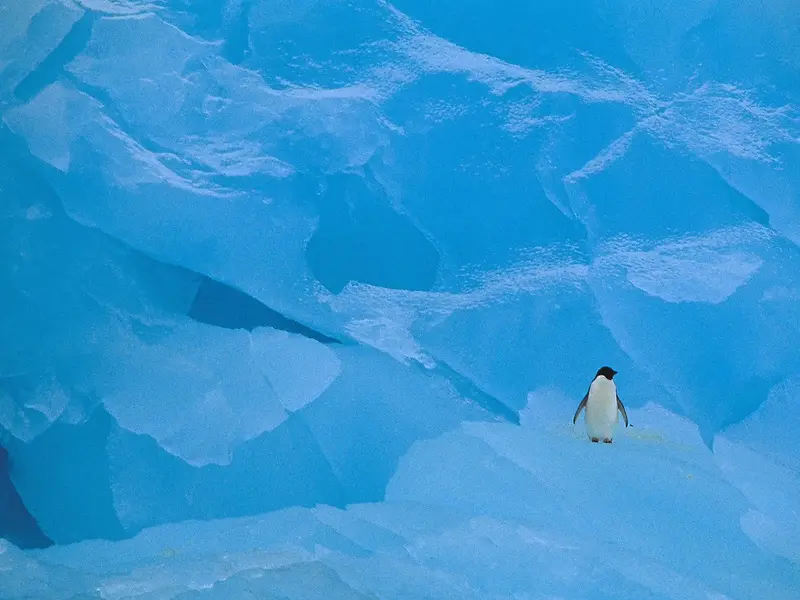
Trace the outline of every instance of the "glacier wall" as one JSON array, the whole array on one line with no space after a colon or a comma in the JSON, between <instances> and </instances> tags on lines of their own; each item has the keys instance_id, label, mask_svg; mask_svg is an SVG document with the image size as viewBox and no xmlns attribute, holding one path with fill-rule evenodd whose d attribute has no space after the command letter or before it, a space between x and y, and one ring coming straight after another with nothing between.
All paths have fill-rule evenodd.
<instances>
[{"instance_id":1,"label":"glacier wall","mask_svg":"<svg viewBox=\"0 0 800 600\"><path fill-rule=\"evenodd\" d=\"M685 447L710 477L702 492L688 492L686 477L651 476L659 507L687 499L682 513L644 511L657 526L652 545L637 549L691 581L701 598L704 573L688 562L732 548L748 549L718 568L751 570L753 581L726 583L721 571L710 580L731 597L751 597L758 576L781 582L770 597L791 597L800 547L800 453L794 447L800 377L800 85L800 13L792 1L698 0L681 5L621 0L563 2L331 2L323 0L8 0L0 11L0 441L9 463L0 470L0 496L8 507L0 532L22 547L77 543L76 555L18 553L9 546L0 557L74 589L35 561L47 560L94 572L74 579L75 590L100 585L85 552L138 548L153 561L163 538L211 539L215 530L172 530L176 523L231 519L233 531L284 517L301 529L320 519L344 519L339 528L390 528L394 533L338 543L309 532L307 551L321 544L343 554L313 576L358 579L376 567L352 563L352 544L379 554L397 546L427 548L429 564L461 574L475 569L470 559L446 569L434 554L477 543L466 514L489 520L496 545L513 547L510 522L550 523L568 549L590 534L563 516L583 511L581 486L560 473L587 459L563 429L598 366L613 364L635 428L647 422L650 434L627 433L628 479L615 479L613 459L597 473L579 467L574 477L608 478L621 487L585 518L596 527L605 508L630 501L629 520L643 512L649 492L631 479L641 471L673 474ZM640 579L619 556L601 563L616 574L603 585L636 579L630 597L672 597L684 588ZM692 521L722 542L662 554L657 542ZM467 587L501 596L522 591L474 580ZM649 529L641 525L627 532L624 551ZM438 506L426 516L405 514L418 504ZM648 441L688 438L654 451ZM424 540L441 535L442 547L425 546Z\"/></svg>"}]
</instances>

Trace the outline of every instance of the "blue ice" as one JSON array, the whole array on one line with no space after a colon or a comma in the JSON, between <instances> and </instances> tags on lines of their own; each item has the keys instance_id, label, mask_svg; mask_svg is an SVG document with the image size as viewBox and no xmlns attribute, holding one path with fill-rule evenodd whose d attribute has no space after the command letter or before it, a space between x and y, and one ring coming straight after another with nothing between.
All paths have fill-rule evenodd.
<instances>
[{"instance_id":1,"label":"blue ice","mask_svg":"<svg viewBox=\"0 0 800 600\"><path fill-rule=\"evenodd\" d=\"M0 599L263 599L796 600L800 595L800 455L796 443L800 381L800 16L791 2L571 2L246 0L6 0L0 13ZM592 444L571 417L598 367L612 365L632 426L618 427L614 444Z\"/></svg>"}]
</instances>

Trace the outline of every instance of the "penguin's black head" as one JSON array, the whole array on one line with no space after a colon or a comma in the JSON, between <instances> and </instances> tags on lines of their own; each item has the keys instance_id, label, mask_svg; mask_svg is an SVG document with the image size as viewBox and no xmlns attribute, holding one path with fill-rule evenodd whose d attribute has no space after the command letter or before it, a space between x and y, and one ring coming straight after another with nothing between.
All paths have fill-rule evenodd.
<instances>
[{"instance_id":1,"label":"penguin's black head","mask_svg":"<svg viewBox=\"0 0 800 600\"><path fill-rule=\"evenodd\" d=\"M616 375L618 371L613 370L611 367L605 366L598 370L596 377L603 376L609 380L613 380L614 375Z\"/></svg>"}]
</instances>

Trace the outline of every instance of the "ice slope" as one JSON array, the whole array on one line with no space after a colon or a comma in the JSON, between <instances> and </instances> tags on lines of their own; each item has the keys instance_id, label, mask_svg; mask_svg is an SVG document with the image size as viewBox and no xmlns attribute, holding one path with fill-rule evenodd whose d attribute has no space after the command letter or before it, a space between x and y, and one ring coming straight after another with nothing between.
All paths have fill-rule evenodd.
<instances>
[{"instance_id":1,"label":"ice slope","mask_svg":"<svg viewBox=\"0 0 800 600\"><path fill-rule=\"evenodd\" d=\"M58 546L26 553L5 544L0 562L0 596L208 597L270 597L644 598L796 598L800 592L800 453L795 447L800 370L800 200L798 196L800 13L793 2L698 1L676 6L647 2L396 2L112 0L8 0L0 9L0 442L10 459L0 472L0 532L22 547ZM591 447L569 418L600 365L614 365L633 426L611 447Z\"/></svg>"}]
</instances>

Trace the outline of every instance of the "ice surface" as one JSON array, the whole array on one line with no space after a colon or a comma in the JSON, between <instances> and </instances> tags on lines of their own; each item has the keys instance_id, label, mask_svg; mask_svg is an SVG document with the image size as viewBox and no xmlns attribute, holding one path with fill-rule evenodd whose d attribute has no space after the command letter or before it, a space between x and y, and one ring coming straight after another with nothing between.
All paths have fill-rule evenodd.
<instances>
[{"instance_id":1,"label":"ice surface","mask_svg":"<svg viewBox=\"0 0 800 600\"><path fill-rule=\"evenodd\" d=\"M0 537L0 591L2 598L602 598L793 599L800 596L800 455L795 444L800 386L800 49L800 14L794 2L603 2L331 2L327 0L43 0L0 5L0 454ZM613 365L632 425L610 445L593 446L569 421L592 376L603 363Z\"/></svg>"},{"instance_id":2,"label":"ice surface","mask_svg":"<svg viewBox=\"0 0 800 600\"><path fill-rule=\"evenodd\" d=\"M10 573L47 573L55 583L68 572L71 589L62 596L95 590L104 598L509 598L682 598L702 600L728 598L795 598L800 576L795 564L763 552L748 540L737 519L749 502L727 479L692 423L653 405L629 411L637 430L621 437L616 447L586 444L555 416L572 407L574 400L551 388L532 393L520 427L506 423L467 423L439 437L415 443L389 484L384 503L352 505L345 510L325 506L287 509L256 517L169 525L150 529L124 542L91 541L23 555L9 546L4 555ZM16 597L35 597L40 581L31 575L9 580Z\"/></svg>"},{"instance_id":3,"label":"ice surface","mask_svg":"<svg viewBox=\"0 0 800 600\"><path fill-rule=\"evenodd\" d=\"M0 9L0 107L10 104L12 94L21 95L26 93L26 81L31 83L42 76L44 72L69 51L69 39L81 30L79 26L75 29L85 15L84 11L74 3L57 0L33 0L29 2L5 2Z\"/></svg>"},{"instance_id":4,"label":"ice surface","mask_svg":"<svg viewBox=\"0 0 800 600\"><path fill-rule=\"evenodd\" d=\"M0 538L7 540L21 548L44 547L51 545L52 541L43 533L24 505L10 478L10 468L7 451L0 448L0 516Z\"/></svg>"}]
</instances>

